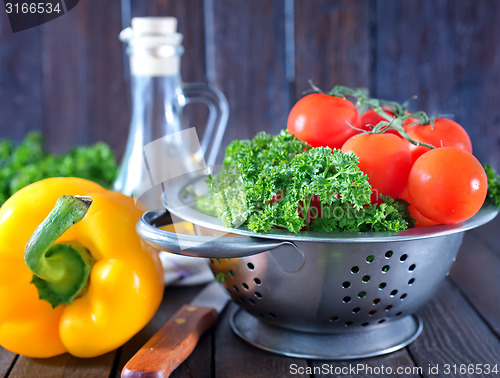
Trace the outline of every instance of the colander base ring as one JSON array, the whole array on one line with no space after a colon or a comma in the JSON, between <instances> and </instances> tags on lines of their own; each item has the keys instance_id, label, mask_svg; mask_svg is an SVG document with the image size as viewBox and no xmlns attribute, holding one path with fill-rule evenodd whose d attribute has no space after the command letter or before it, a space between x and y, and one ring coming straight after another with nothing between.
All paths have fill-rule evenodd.
<instances>
[{"instance_id":1,"label":"colander base ring","mask_svg":"<svg viewBox=\"0 0 500 378\"><path fill-rule=\"evenodd\" d=\"M421 333L423 326L421 318L416 315L411 315L377 325L360 328L352 328L353 332L346 332L330 334L318 334L295 331L276 327L265 323L242 309L238 309L230 316L230 324L233 331L242 339L254 346L267 351L291 357L326 360L343 360L365 358L390 353L405 347L414 341Z\"/></svg>"}]
</instances>

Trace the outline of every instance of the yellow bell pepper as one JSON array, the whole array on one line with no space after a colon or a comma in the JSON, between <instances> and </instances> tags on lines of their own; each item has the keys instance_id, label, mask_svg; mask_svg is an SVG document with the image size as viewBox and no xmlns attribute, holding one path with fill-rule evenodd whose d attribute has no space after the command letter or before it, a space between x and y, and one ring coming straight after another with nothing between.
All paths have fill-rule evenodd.
<instances>
[{"instance_id":1,"label":"yellow bell pepper","mask_svg":"<svg viewBox=\"0 0 500 378\"><path fill-rule=\"evenodd\" d=\"M76 178L51 178L29 185L12 196L0 209L0 345L13 352L32 357L50 357L67 352L78 357L92 357L106 353L124 344L150 321L161 302L164 286L162 265L156 252L143 247L134 229L141 213L135 206L133 199L106 189L92 182ZM74 214L73 204L86 205L91 201L84 197L82 201L69 197L59 202L52 214L51 210L62 195L90 196L92 203L80 221L65 217ZM48 215L49 221L37 229ZM47 234L57 235L51 241ZM67 224L60 226L65 218ZM52 294L43 294L48 289ZM46 250L54 240L55 244Z\"/></svg>"}]
</instances>

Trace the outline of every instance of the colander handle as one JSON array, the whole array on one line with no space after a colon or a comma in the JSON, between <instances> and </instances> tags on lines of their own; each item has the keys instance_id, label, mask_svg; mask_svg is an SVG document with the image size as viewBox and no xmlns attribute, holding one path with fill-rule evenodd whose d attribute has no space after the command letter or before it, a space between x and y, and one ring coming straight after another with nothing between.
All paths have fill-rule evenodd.
<instances>
[{"instance_id":1,"label":"colander handle","mask_svg":"<svg viewBox=\"0 0 500 378\"><path fill-rule=\"evenodd\" d=\"M143 241L156 249L168 251L179 255L208 258L231 258L248 256L272 250L283 245L289 245L296 246L291 242L279 240L245 237L221 237L199 236L175 233L158 228L157 225L161 225L161 220L166 218L168 214L162 211L150 211L143 214L136 226L137 233Z\"/></svg>"}]
</instances>

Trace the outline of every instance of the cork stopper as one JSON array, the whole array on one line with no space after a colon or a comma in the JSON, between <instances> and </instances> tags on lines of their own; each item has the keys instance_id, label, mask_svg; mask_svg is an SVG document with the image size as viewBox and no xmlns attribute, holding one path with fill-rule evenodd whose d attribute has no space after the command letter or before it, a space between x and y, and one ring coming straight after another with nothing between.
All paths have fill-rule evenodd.
<instances>
[{"instance_id":1,"label":"cork stopper","mask_svg":"<svg viewBox=\"0 0 500 378\"><path fill-rule=\"evenodd\" d=\"M183 53L182 40L182 35L177 32L177 19L173 17L137 17L131 19L131 27L124 30L120 34L120 38L123 42L128 43L128 50L130 57L132 75L145 76L155 76L180 75L180 57Z\"/></svg>"},{"instance_id":2,"label":"cork stopper","mask_svg":"<svg viewBox=\"0 0 500 378\"><path fill-rule=\"evenodd\" d=\"M177 19L173 17L137 17L131 19L132 30L138 35L156 35L173 34L177 32Z\"/></svg>"}]
</instances>

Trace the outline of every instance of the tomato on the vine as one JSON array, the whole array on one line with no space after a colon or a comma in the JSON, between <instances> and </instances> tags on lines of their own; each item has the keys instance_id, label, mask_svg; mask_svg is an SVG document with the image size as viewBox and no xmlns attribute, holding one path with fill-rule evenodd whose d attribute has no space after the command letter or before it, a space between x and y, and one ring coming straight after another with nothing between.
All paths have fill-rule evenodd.
<instances>
[{"instance_id":1,"label":"tomato on the vine","mask_svg":"<svg viewBox=\"0 0 500 378\"><path fill-rule=\"evenodd\" d=\"M306 96L299 100L291 110L288 117L287 126L288 131L299 139L306 142L313 147L327 146L333 148L341 148L344 142L352 136L360 132L354 128L359 128L360 124L360 116L358 111L354 104L347 99L320 93L315 93Z\"/></svg>"},{"instance_id":2,"label":"tomato on the vine","mask_svg":"<svg viewBox=\"0 0 500 378\"><path fill-rule=\"evenodd\" d=\"M395 198L399 196L406 186L409 173L412 165L410 153L406 146L406 142L402 138L390 133L381 133L377 134L367 133L352 136L342 147L342 152L354 152L359 159L359 168L366 174L374 192L374 196L372 196L372 201L378 200L378 195L387 195Z\"/></svg>"},{"instance_id":3,"label":"tomato on the vine","mask_svg":"<svg viewBox=\"0 0 500 378\"><path fill-rule=\"evenodd\" d=\"M411 204L427 218L435 222L445 224L454 224L467 220L476 214L484 203L487 192L487 176L480 162L470 152L454 147L444 147L431 150L423 154L413 165L408 180L408 189Z\"/></svg>"},{"instance_id":4,"label":"tomato on the vine","mask_svg":"<svg viewBox=\"0 0 500 378\"><path fill-rule=\"evenodd\" d=\"M436 118L433 125L429 124L425 125L413 125L407 129L407 133L410 137L418 142L429 144L437 148L442 147L456 147L472 153L472 145L468 134L462 126L456 122L452 120L444 118ZM408 147L411 153L414 162L423 154L429 150L429 147L417 146L411 143L408 143Z\"/></svg>"}]
</instances>

